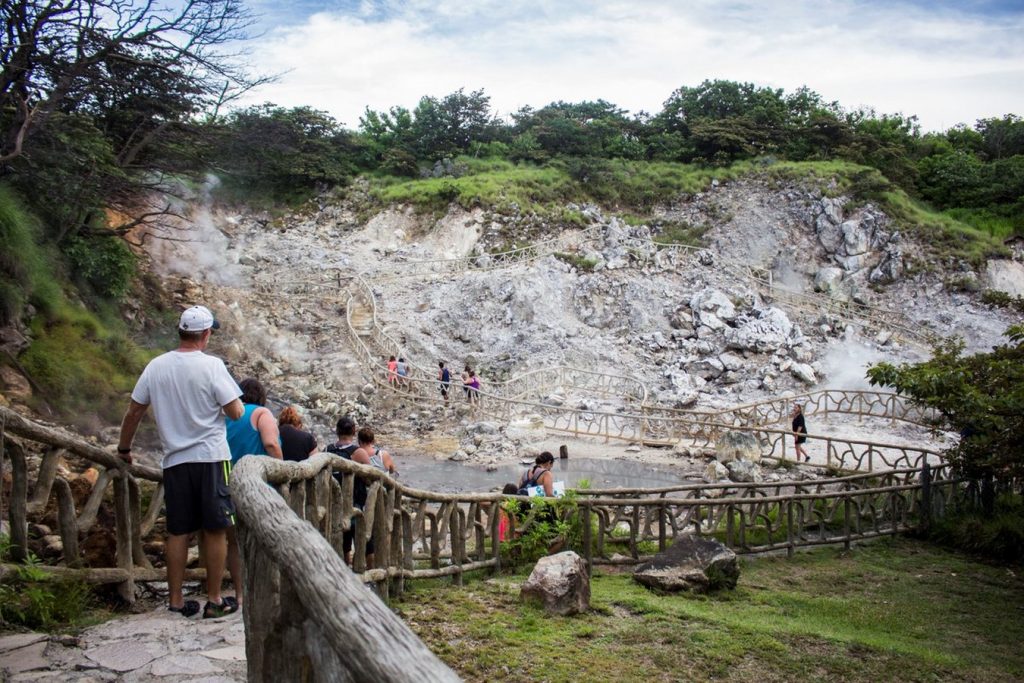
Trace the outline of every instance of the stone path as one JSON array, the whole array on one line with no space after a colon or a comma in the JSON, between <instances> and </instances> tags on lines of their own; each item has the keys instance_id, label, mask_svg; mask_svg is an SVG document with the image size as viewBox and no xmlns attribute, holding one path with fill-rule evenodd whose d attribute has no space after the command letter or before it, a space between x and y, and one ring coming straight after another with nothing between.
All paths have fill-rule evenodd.
<instances>
[{"instance_id":1,"label":"stone path","mask_svg":"<svg viewBox=\"0 0 1024 683\"><path fill-rule=\"evenodd\" d=\"M246 680L245 635L241 612L218 619L204 620L199 616L187 619L161 608L151 612L120 618L91 628L76 636L67 636L30 633L0 637L0 680L14 682L27 681L43 683L81 683L101 681L138 681L228 683Z\"/></svg>"}]
</instances>

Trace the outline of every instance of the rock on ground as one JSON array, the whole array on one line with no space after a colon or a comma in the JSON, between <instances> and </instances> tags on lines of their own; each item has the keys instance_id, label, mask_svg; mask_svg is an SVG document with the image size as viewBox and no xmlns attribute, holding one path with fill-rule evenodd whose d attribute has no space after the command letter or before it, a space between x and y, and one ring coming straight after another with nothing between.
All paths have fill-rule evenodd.
<instances>
[{"instance_id":1,"label":"rock on ground","mask_svg":"<svg viewBox=\"0 0 1024 683\"><path fill-rule=\"evenodd\" d=\"M590 587L585 561L572 550L541 558L522 587L520 595L522 600L540 602L547 613L565 616L585 612L589 609Z\"/></svg>"},{"instance_id":2,"label":"rock on ground","mask_svg":"<svg viewBox=\"0 0 1024 683\"><path fill-rule=\"evenodd\" d=\"M655 555L651 561L641 564L635 569L633 577L636 582L648 587L670 592L685 591L700 593L726 588L731 589L735 588L740 572L736 554L730 549L717 541L688 534L678 537L668 549Z\"/></svg>"}]
</instances>

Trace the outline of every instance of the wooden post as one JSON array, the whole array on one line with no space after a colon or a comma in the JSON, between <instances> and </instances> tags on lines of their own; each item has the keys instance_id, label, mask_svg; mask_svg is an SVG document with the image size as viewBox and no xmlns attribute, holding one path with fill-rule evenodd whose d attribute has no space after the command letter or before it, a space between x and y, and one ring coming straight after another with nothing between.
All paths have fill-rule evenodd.
<instances>
[{"instance_id":1,"label":"wooden post","mask_svg":"<svg viewBox=\"0 0 1024 683\"><path fill-rule=\"evenodd\" d=\"M849 551L851 546L851 522L850 515L852 503L851 498L848 494L843 500L844 508L844 549Z\"/></svg>"},{"instance_id":2,"label":"wooden post","mask_svg":"<svg viewBox=\"0 0 1024 683\"><path fill-rule=\"evenodd\" d=\"M132 529L131 539L132 545L132 553L134 565L146 568L152 568L151 564L143 549L141 530L142 516L140 487L138 481L130 475L124 475L128 478L129 490L129 507L131 515Z\"/></svg>"},{"instance_id":3,"label":"wooden post","mask_svg":"<svg viewBox=\"0 0 1024 683\"><path fill-rule=\"evenodd\" d=\"M493 514L490 519L491 553L494 563L492 570L492 574L496 574L500 572L501 568L501 552L500 529L500 524L503 511L504 500L492 501L493 510ZM511 528L509 532L511 535Z\"/></svg>"},{"instance_id":4,"label":"wooden post","mask_svg":"<svg viewBox=\"0 0 1024 683\"><path fill-rule=\"evenodd\" d=\"M27 504L27 465L24 450L18 442L10 440L6 443L6 447L9 452L12 468L12 486L9 504L9 511L11 550L11 558L18 563L28 558Z\"/></svg>"},{"instance_id":5,"label":"wooden post","mask_svg":"<svg viewBox=\"0 0 1024 683\"><path fill-rule=\"evenodd\" d=\"M793 499L786 500L787 528L787 557L793 557L795 550L795 541L793 527L794 522L793 507Z\"/></svg>"},{"instance_id":6,"label":"wooden post","mask_svg":"<svg viewBox=\"0 0 1024 683\"><path fill-rule=\"evenodd\" d=\"M79 567L83 563L79 554L78 539L78 529L73 496L68 482L62 478L56 478L55 483L56 495L58 504L57 513L59 532L61 537L65 564L69 567Z\"/></svg>"},{"instance_id":7,"label":"wooden post","mask_svg":"<svg viewBox=\"0 0 1024 683\"><path fill-rule=\"evenodd\" d=\"M117 586L120 597L130 604L135 602L134 566L132 550L132 517L130 509L130 498L128 476L124 473L120 473L114 483L114 493L116 549L117 564L119 568L128 572L128 578Z\"/></svg>"},{"instance_id":8,"label":"wooden post","mask_svg":"<svg viewBox=\"0 0 1024 683\"><path fill-rule=\"evenodd\" d=\"M663 502L658 508L659 545L659 552L665 552L667 545L667 540L666 517L668 513L665 505Z\"/></svg>"},{"instance_id":9,"label":"wooden post","mask_svg":"<svg viewBox=\"0 0 1024 683\"><path fill-rule=\"evenodd\" d=\"M582 519L583 527L582 531L583 535L583 543L584 557L586 564L588 575L592 575L593 550L592 535L591 506L589 502L583 502L583 514Z\"/></svg>"},{"instance_id":10,"label":"wooden post","mask_svg":"<svg viewBox=\"0 0 1024 683\"><path fill-rule=\"evenodd\" d=\"M63 448L51 447L46 451L41 460L38 474L31 498L27 505L27 513L32 514L45 510L56 474L60 457L66 452Z\"/></svg>"},{"instance_id":11,"label":"wooden post","mask_svg":"<svg viewBox=\"0 0 1024 683\"><path fill-rule=\"evenodd\" d=\"M922 535L926 535L930 531L932 510L932 478L931 469L929 464L926 459L921 470L921 508L919 511L919 530Z\"/></svg>"},{"instance_id":12,"label":"wooden post","mask_svg":"<svg viewBox=\"0 0 1024 683\"><path fill-rule=\"evenodd\" d=\"M727 521L727 526L726 545L731 548L735 548L734 523L734 506L730 504L726 507Z\"/></svg>"}]
</instances>

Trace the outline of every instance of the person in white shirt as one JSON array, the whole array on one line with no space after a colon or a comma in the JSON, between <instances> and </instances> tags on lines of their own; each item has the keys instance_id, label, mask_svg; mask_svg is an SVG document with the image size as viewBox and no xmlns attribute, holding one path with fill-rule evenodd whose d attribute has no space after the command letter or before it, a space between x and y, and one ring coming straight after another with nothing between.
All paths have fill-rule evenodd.
<instances>
[{"instance_id":1,"label":"person in white shirt","mask_svg":"<svg viewBox=\"0 0 1024 683\"><path fill-rule=\"evenodd\" d=\"M178 325L179 348L156 357L146 366L131 395L131 401L121 425L118 453L127 462L131 462L131 445L139 425L148 408L152 407L163 451L161 463L165 493L167 540L165 550L169 590L169 609L189 617L200 611L198 601L184 600L182 590L190 535L201 530L207 574L207 600L203 617L218 617L238 610L237 600L220 594L226 559L226 531L234 522L234 510L228 487L231 456L226 436L224 415L237 420L243 413L241 391L221 360L203 353L218 322L205 306L193 306L182 313Z\"/></svg>"}]
</instances>

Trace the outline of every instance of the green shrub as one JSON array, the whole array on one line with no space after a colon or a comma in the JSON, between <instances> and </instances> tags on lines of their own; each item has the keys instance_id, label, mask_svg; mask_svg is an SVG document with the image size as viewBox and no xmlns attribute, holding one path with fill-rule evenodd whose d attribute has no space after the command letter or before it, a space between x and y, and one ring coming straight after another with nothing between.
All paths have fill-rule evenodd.
<instances>
[{"instance_id":1,"label":"green shrub","mask_svg":"<svg viewBox=\"0 0 1024 683\"><path fill-rule=\"evenodd\" d=\"M40 398L58 409L70 412L85 408L115 421L123 410L124 395L133 387L138 374L150 356L117 331L111 331L91 313L66 306L48 319L38 317L32 322L33 342L20 356L20 363L44 393Z\"/></svg>"},{"instance_id":2,"label":"green shrub","mask_svg":"<svg viewBox=\"0 0 1024 683\"><path fill-rule=\"evenodd\" d=\"M950 511L932 526L931 539L942 544L999 561L1017 563L1024 562L1024 497L1018 494L1006 494L997 498L994 514L986 517L981 510L970 507Z\"/></svg>"},{"instance_id":3,"label":"green shrub","mask_svg":"<svg viewBox=\"0 0 1024 683\"><path fill-rule=\"evenodd\" d=\"M982 302L993 308L1002 308L1024 314L1024 297L1018 295L1014 296L1000 290L985 289L981 295Z\"/></svg>"},{"instance_id":4,"label":"green shrub","mask_svg":"<svg viewBox=\"0 0 1024 683\"><path fill-rule=\"evenodd\" d=\"M566 263L580 272L592 272L598 263L596 259L584 257L576 254L561 252L557 252L553 255L558 259Z\"/></svg>"},{"instance_id":5,"label":"green shrub","mask_svg":"<svg viewBox=\"0 0 1024 683\"><path fill-rule=\"evenodd\" d=\"M52 264L54 260L48 256L40 245L41 227L38 220L24 208L20 199L12 189L0 184L0 244L4 245L0 252L0 326L21 317L25 304L30 302L43 311L52 310L62 298L62 293L55 280Z\"/></svg>"},{"instance_id":6,"label":"green shrub","mask_svg":"<svg viewBox=\"0 0 1024 683\"><path fill-rule=\"evenodd\" d=\"M90 587L83 581L65 578L53 578L39 567L39 561L31 554L28 561L5 576L0 586L0 623L32 629L50 630L79 622L92 607L95 602ZM4 545L2 538L0 545Z\"/></svg>"},{"instance_id":7,"label":"green shrub","mask_svg":"<svg viewBox=\"0 0 1024 683\"><path fill-rule=\"evenodd\" d=\"M120 301L128 291L135 272L135 257L123 240L115 237L97 237L85 238L73 236L65 241L63 250L72 269L72 275L78 282L86 284L101 297Z\"/></svg>"}]
</instances>

